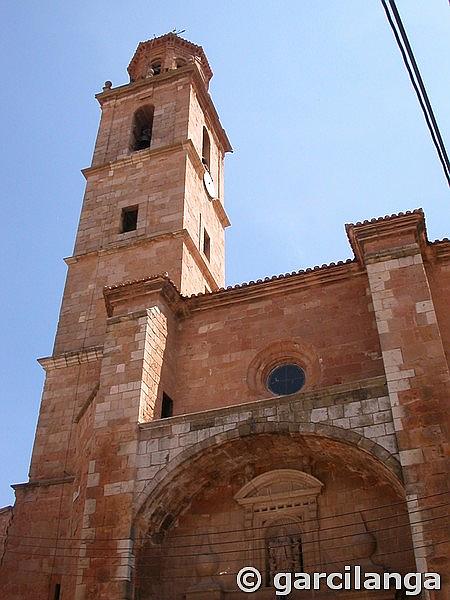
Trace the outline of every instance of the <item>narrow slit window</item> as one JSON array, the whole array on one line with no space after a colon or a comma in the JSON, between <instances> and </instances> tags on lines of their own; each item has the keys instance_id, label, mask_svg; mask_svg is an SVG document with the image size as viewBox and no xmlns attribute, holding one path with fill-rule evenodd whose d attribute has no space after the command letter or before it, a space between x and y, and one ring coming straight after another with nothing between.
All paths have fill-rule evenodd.
<instances>
[{"instance_id":1,"label":"narrow slit window","mask_svg":"<svg viewBox=\"0 0 450 600\"><path fill-rule=\"evenodd\" d=\"M207 127L203 127L202 150L202 161L204 165L208 170L209 172L210 168L210 156L211 152L210 145L210 140L208 132L206 128Z\"/></svg>"},{"instance_id":2,"label":"narrow slit window","mask_svg":"<svg viewBox=\"0 0 450 600\"><path fill-rule=\"evenodd\" d=\"M161 415L161 418L168 418L173 416L173 401L164 391L162 401Z\"/></svg>"},{"instance_id":3,"label":"narrow slit window","mask_svg":"<svg viewBox=\"0 0 450 600\"><path fill-rule=\"evenodd\" d=\"M205 228L204 230L203 237L203 252L206 257L209 262L210 260L210 256L211 244L210 237L207 232Z\"/></svg>"},{"instance_id":4,"label":"narrow slit window","mask_svg":"<svg viewBox=\"0 0 450 600\"><path fill-rule=\"evenodd\" d=\"M54 589L54 600L60 600L61 596L61 585L60 583L56 583Z\"/></svg>"},{"instance_id":5,"label":"narrow slit window","mask_svg":"<svg viewBox=\"0 0 450 600\"><path fill-rule=\"evenodd\" d=\"M136 230L137 228L138 210L138 206L128 207L122 210L121 225L121 233L124 233Z\"/></svg>"}]
</instances>

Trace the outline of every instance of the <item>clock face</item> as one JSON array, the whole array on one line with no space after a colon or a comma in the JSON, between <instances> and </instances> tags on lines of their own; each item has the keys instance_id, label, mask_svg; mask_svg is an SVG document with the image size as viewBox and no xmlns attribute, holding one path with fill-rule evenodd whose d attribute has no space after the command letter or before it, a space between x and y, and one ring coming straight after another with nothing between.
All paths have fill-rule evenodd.
<instances>
[{"instance_id":1,"label":"clock face","mask_svg":"<svg viewBox=\"0 0 450 600\"><path fill-rule=\"evenodd\" d=\"M210 174L207 170L205 170L203 178L205 188L210 199L214 199L216 196L216 192L214 183L212 178Z\"/></svg>"}]
</instances>

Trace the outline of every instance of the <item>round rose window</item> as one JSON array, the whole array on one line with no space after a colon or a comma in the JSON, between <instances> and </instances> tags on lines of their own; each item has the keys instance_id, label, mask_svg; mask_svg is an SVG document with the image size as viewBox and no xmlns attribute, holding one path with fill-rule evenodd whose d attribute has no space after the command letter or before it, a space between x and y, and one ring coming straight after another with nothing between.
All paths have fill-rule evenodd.
<instances>
[{"instance_id":1,"label":"round rose window","mask_svg":"<svg viewBox=\"0 0 450 600\"><path fill-rule=\"evenodd\" d=\"M288 395L299 391L305 385L305 373L302 368L295 364L284 364L276 367L271 371L267 379L267 388L276 395Z\"/></svg>"}]
</instances>

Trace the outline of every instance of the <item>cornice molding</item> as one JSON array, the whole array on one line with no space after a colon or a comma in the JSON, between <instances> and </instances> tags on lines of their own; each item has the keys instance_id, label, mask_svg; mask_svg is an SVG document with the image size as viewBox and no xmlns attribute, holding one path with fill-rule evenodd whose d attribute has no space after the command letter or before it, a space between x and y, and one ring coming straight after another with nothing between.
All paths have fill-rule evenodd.
<instances>
[{"instance_id":1,"label":"cornice molding","mask_svg":"<svg viewBox=\"0 0 450 600\"><path fill-rule=\"evenodd\" d=\"M328 285L359 276L366 276L357 263L353 262L319 268L301 273L289 274L274 277L265 281L250 282L211 293L192 296L186 299L189 313L216 308L276 295L284 294L318 285Z\"/></svg>"},{"instance_id":2,"label":"cornice molding","mask_svg":"<svg viewBox=\"0 0 450 600\"><path fill-rule=\"evenodd\" d=\"M166 273L159 274L138 280L125 282L117 285L105 287L104 294L108 317L115 317L114 308L118 304L137 297L161 292L176 316L185 317L194 312L219 308L230 305L288 293L318 285L329 285L360 276L367 275L354 260L340 265L331 265L300 273L288 274L261 281L245 283L241 285L208 293L195 295L188 297L183 297Z\"/></svg>"},{"instance_id":3,"label":"cornice molding","mask_svg":"<svg viewBox=\"0 0 450 600\"><path fill-rule=\"evenodd\" d=\"M386 379L385 375L375 376L375 377L338 384L328 386L318 389L307 391L302 390L294 394L287 396L272 396L255 400L250 400L242 403L173 416L173 417L146 422L138 425L140 430L149 430L161 428L167 428L168 425L185 422L187 420L193 422L207 418L209 422L210 418L229 415L231 413L244 412L266 406L270 406L274 404L278 406L289 404L298 400L309 401L307 400L319 401L323 398L328 398L341 395L345 396L359 390L376 390L386 387ZM382 390L383 395L387 395L387 389ZM377 391L374 393L382 393Z\"/></svg>"},{"instance_id":4,"label":"cornice molding","mask_svg":"<svg viewBox=\"0 0 450 600\"><path fill-rule=\"evenodd\" d=\"M82 173L87 180L90 175L99 173L103 171L108 171L148 161L156 157L178 151L188 151L188 144L193 142L189 139L177 142L172 144L155 148L150 148L131 153L124 157L98 165L87 167L81 170Z\"/></svg>"},{"instance_id":5,"label":"cornice molding","mask_svg":"<svg viewBox=\"0 0 450 600\"><path fill-rule=\"evenodd\" d=\"M195 84L195 89L202 109L205 115L209 118L211 129L217 137L223 153L230 152L234 152L225 130L221 124L219 116L211 97L204 84L199 68L194 63L193 68L193 80Z\"/></svg>"},{"instance_id":6,"label":"cornice molding","mask_svg":"<svg viewBox=\"0 0 450 600\"><path fill-rule=\"evenodd\" d=\"M99 255L111 254L126 248L131 248L152 243L166 239L171 239L179 237L184 237L184 229L173 231L169 231L161 232L152 236L141 237L130 240L125 240L118 242L112 242L105 247L87 252L70 256L63 259L66 264L73 264L85 258L93 257Z\"/></svg>"},{"instance_id":7,"label":"cornice molding","mask_svg":"<svg viewBox=\"0 0 450 600\"><path fill-rule=\"evenodd\" d=\"M134 300L139 297L158 296L163 299L175 315L179 315L185 313L185 306L182 296L174 284L169 278L167 273L163 273L145 278L111 286L106 286L103 291L107 314L109 318L119 316L115 313L119 306L125 304L130 300Z\"/></svg>"},{"instance_id":8,"label":"cornice molding","mask_svg":"<svg viewBox=\"0 0 450 600\"><path fill-rule=\"evenodd\" d=\"M437 240L433 242L429 245L436 260L441 261L446 261L450 260L450 240L445 239L443 240Z\"/></svg>"},{"instance_id":9,"label":"cornice molding","mask_svg":"<svg viewBox=\"0 0 450 600\"><path fill-rule=\"evenodd\" d=\"M275 295L284 294L318 285L329 285L355 277L366 276L366 272L354 259L350 259L345 262L341 261L304 270L240 284L226 288L218 288L209 271L204 259L187 230L183 229L176 233L177 236L182 236L188 249L200 268L203 264L202 274L214 290L211 292L201 293L187 297L181 295L175 286L185 307L178 312L183 315L196 311L206 310ZM65 259L69 264L85 257L95 255L97 251ZM142 282L165 276L169 282L170 280L166 274L159 274L150 276L138 281ZM105 289L113 289L137 283L136 281L128 281ZM140 241L135 243L149 243L155 238ZM117 247L106 250L110 252L117 251Z\"/></svg>"},{"instance_id":10,"label":"cornice molding","mask_svg":"<svg viewBox=\"0 0 450 600\"><path fill-rule=\"evenodd\" d=\"M190 64L180 69L175 69L161 73L157 76L144 79L140 79L136 81L109 88L94 95L101 107L105 104L112 100L129 96L133 96L142 91L158 86L163 82L168 81L171 79L179 79L195 69L194 64Z\"/></svg>"},{"instance_id":11,"label":"cornice molding","mask_svg":"<svg viewBox=\"0 0 450 600\"><path fill-rule=\"evenodd\" d=\"M46 372L60 368L64 368L89 362L94 362L100 360L103 356L103 346L96 346L76 351L72 351L48 357L40 358L38 360L39 364L43 367Z\"/></svg>"},{"instance_id":12,"label":"cornice molding","mask_svg":"<svg viewBox=\"0 0 450 600\"><path fill-rule=\"evenodd\" d=\"M345 227L350 244L358 261L361 265L382 260L416 253L420 251L424 254L428 243L427 239L424 212L421 208L415 210L386 216L352 224L346 224ZM390 245L386 246L386 238L391 238ZM372 249L379 243L380 250ZM408 244L404 241L408 236L410 240ZM402 240L399 246L398 239Z\"/></svg>"},{"instance_id":13,"label":"cornice molding","mask_svg":"<svg viewBox=\"0 0 450 600\"><path fill-rule=\"evenodd\" d=\"M37 487L54 485L69 484L75 480L75 476L64 476L62 477L45 479L33 480L24 483L12 484L11 486L14 490L18 490L31 487Z\"/></svg>"},{"instance_id":14,"label":"cornice molding","mask_svg":"<svg viewBox=\"0 0 450 600\"><path fill-rule=\"evenodd\" d=\"M114 243L114 245L85 253L64 258L65 263L68 265L74 264L83 259L96 256L114 253L126 248L130 248L153 243L166 239L182 238L203 276L212 290L216 290L220 288L210 271L207 262L196 245L187 229L181 229L176 231L163 232L153 236L140 239L131 240L125 240L121 243Z\"/></svg>"}]
</instances>

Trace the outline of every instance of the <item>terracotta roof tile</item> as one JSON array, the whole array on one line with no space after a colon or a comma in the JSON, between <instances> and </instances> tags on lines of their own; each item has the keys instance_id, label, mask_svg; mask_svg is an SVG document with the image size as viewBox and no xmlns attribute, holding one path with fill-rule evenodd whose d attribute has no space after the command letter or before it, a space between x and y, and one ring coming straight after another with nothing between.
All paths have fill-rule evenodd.
<instances>
[{"instance_id":1,"label":"terracotta roof tile","mask_svg":"<svg viewBox=\"0 0 450 600\"><path fill-rule=\"evenodd\" d=\"M193 54L198 54L201 58L202 63L209 80L213 74L212 70L202 46L194 44L191 42L171 32L170 32L139 43L127 69L130 74L133 70L133 66L137 62L140 55L143 52L149 47L155 46L157 47L166 41L172 41L181 46L188 47Z\"/></svg>"},{"instance_id":2,"label":"terracotta roof tile","mask_svg":"<svg viewBox=\"0 0 450 600\"><path fill-rule=\"evenodd\" d=\"M359 221L355 223L347 223L345 226L346 228L370 224L378 222L387 221L395 219L400 217L409 215L414 214L419 214L423 216L424 212L422 208L418 208L410 211L401 212L376 218L373 218L369 220Z\"/></svg>"},{"instance_id":3,"label":"terracotta roof tile","mask_svg":"<svg viewBox=\"0 0 450 600\"><path fill-rule=\"evenodd\" d=\"M208 296L233 290L237 290L260 285L268 282L281 280L299 276L309 273L329 269L351 263L357 263L356 259L348 259L344 261L332 262L328 264L318 265L313 267L290 272L283 274L276 275L265 277L264 279L252 280L225 287L209 292L194 294L188 297L190 298Z\"/></svg>"}]
</instances>

